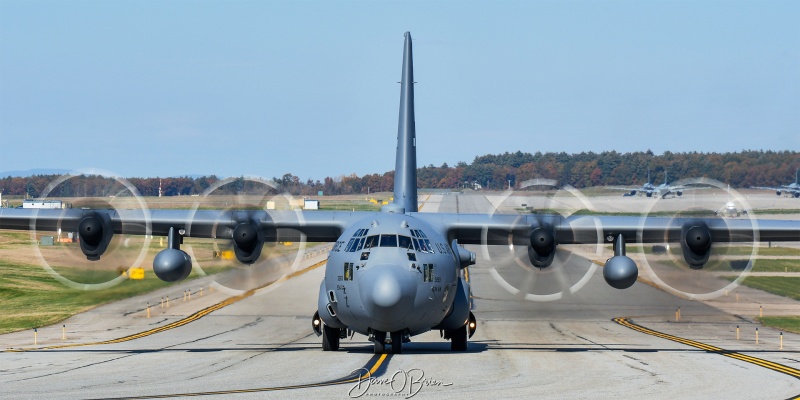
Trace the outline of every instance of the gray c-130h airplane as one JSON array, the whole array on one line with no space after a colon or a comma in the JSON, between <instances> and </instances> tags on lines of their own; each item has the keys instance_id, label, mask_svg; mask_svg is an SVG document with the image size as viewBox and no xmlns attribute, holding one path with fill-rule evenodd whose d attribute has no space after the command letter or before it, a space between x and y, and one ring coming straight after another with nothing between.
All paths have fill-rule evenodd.
<instances>
[{"instance_id":1,"label":"gray c-130h airplane","mask_svg":"<svg viewBox=\"0 0 800 400\"><path fill-rule=\"evenodd\" d=\"M766 221L683 218L641 218L637 217L494 214L418 213L412 46L411 36L407 31L404 44L393 200L378 212L310 211L299 214L293 211L237 209L217 210L160 210L72 209L60 210L0 209L0 229L37 229L54 231L60 228L79 233L81 251L90 260L100 260L114 234L154 235L167 236L169 245L155 256L153 268L158 278L170 282L179 281L189 275L193 265L190 256L180 248L183 237L230 238L237 260L244 264L252 264L259 258L264 243L278 241L278 230L283 230L280 241L334 242L328 257L324 278L320 285L317 311L312 318L312 328L322 339L322 349L328 351L338 350L340 339L353 332L368 336L373 343L375 353L399 353L412 336L439 329L454 351L465 351L476 326L469 299L470 287L463 270L476 262L475 254L461 246L467 244L504 245L512 244L526 247L530 264L544 269L552 264L558 245L605 242L613 244L614 256L607 260L602 272L606 282L614 288L625 289L634 284L638 276L637 264L626 255L626 242L651 243L680 242L685 261L693 268L701 268L708 261L713 242L800 241L800 228L796 221Z\"/></svg>"}]
</instances>

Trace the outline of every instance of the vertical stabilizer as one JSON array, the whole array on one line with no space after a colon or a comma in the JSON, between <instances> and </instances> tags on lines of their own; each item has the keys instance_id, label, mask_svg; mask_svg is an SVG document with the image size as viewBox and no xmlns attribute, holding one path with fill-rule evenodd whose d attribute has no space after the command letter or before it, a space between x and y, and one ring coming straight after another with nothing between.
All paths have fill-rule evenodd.
<instances>
[{"instance_id":1,"label":"vertical stabilizer","mask_svg":"<svg viewBox=\"0 0 800 400\"><path fill-rule=\"evenodd\" d=\"M412 41L410 32L405 32L405 37L401 84L401 95L400 100L394 183L394 199L391 204L384 206L383 210L397 212L418 212L417 204L416 140L415 135L414 100L413 62L412 51Z\"/></svg>"}]
</instances>

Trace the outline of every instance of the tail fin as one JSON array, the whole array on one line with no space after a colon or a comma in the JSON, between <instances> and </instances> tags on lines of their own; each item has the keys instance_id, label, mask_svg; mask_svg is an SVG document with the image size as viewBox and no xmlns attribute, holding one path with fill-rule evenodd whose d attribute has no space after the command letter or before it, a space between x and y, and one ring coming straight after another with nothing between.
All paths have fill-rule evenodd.
<instances>
[{"instance_id":1,"label":"tail fin","mask_svg":"<svg viewBox=\"0 0 800 400\"><path fill-rule=\"evenodd\" d=\"M399 114L395 172L394 181L394 199L392 203L383 207L383 211L398 212L417 212L417 192L416 149L414 107L414 92L412 42L410 32L405 32L405 37L401 84L401 92Z\"/></svg>"}]
</instances>

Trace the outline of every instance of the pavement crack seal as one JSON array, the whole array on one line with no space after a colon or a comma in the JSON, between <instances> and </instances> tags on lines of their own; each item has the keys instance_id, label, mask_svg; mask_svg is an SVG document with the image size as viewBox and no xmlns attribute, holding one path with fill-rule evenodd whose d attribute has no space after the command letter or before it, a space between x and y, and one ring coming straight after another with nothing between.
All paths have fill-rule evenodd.
<instances>
[{"instance_id":1,"label":"pavement crack seal","mask_svg":"<svg viewBox=\"0 0 800 400\"><path fill-rule=\"evenodd\" d=\"M189 316L161 327L156 328L126 336L119 338L103 341L84 343L79 343L33 348L8 349L3 352L22 352L60 349L76 347L111 344L129 341L137 339L180 327L197 320L213 312L233 304L250 297L260 291L268 288L272 286L315 269L325 264L328 260L324 260L307 268L282 277L275 281L261 287L249 290L241 295L234 296L194 313Z\"/></svg>"},{"instance_id":2,"label":"pavement crack seal","mask_svg":"<svg viewBox=\"0 0 800 400\"><path fill-rule=\"evenodd\" d=\"M703 343L671 335L660 332L644 327L633 322L628 318L614 318L612 321L618 324L637 331L643 333L680 343L713 353L728 357L753 364L800 379L800 370L781 364L720 348Z\"/></svg>"},{"instance_id":3,"label":"pavement crack seal","mask_svg":"<svg viewBox=\"0 0 800 400\"><path fill-rule=\"evenodd\" d=\"M339 385L350 383L356 383L383 375L386 369L385 362L391 359L391 355L387 354L376 354L361 368L356 370L344 377L332 380L314 383L286 386L269 387L261 388L241 389L188 393L182 393L159 395L133 396L128 397L102 398L105 400L129 400L154 399L180 397L192 397L241 394L311 388Z\"/></svg>"}]
</instances>

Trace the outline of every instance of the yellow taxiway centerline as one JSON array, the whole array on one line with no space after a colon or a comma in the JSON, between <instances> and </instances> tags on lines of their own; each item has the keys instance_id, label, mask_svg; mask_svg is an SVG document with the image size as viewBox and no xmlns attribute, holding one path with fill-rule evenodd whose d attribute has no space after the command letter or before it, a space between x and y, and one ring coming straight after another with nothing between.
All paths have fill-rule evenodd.
<instances>
[{"instance_id":1,"label":"yellow taxiway centerline","mask_svg":"<svg viewBox=\"0 0 800 400\"><path fill-rule=\"evenodd\" d=\"M613 321L618 324L637 331L650 335L673 341L707 351L753 364L779 372L798 378L800 378L800 370L791 367L766 360L713 346L703 343L663 333L644 327L633 322L628 318L614 318Z\"/></svg>"}]
</instances>

